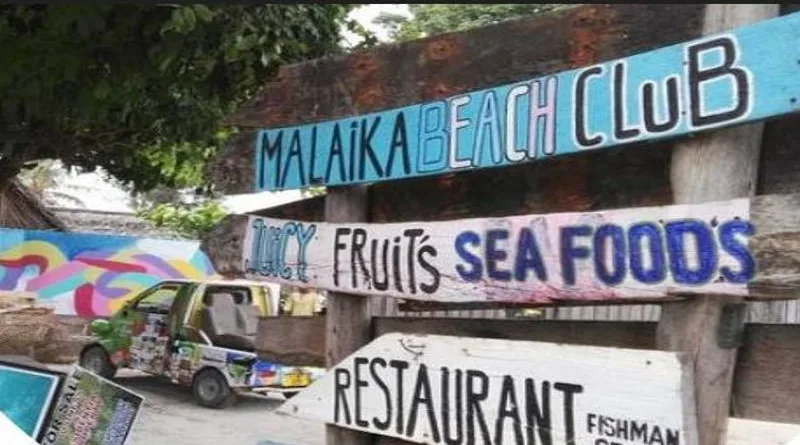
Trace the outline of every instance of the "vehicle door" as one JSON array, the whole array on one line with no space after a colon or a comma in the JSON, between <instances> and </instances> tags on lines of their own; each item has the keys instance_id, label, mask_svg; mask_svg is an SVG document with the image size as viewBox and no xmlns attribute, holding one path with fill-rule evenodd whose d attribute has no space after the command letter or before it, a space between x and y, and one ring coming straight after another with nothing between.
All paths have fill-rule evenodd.
<instances>
[{"instance_id":1,"label":"vehicle door","mask_svg":"<svg viewBox=\"0 0 800 445\"><path fill-rule=\"evenodd\" d=\"M177 296L188 287L187 283L165 282L153 287L147 291L131 306L130 311L136 316L131 328L130 367L152 374L159 375L165 371L166 361L171 345L172 335L169 328L168 319Z\"/></svg>"}]
</instances>

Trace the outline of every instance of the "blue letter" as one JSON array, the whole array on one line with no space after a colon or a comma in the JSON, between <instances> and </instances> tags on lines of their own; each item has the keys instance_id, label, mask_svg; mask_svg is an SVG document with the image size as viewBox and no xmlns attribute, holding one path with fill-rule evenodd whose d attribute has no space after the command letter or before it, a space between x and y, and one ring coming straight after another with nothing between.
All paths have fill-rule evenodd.
<instances>
[{"instance_id":1,"label":"blue letter","mask_svg":"<svg viewBox=\"0 0 800 445\"><path fill-rule=\"evenodd\" d=\"M485 256L487 264L487 274L489 278L502 281L509 281L511 278L511 271L498 269L497 263L507 258L507 252L502 249L498 249L497 240L504 240L508 239L509 234L507 230L503 229L497 229L486 232L486 247Z\"/></svg>"},{"instance_id":2,"label":"blue letter","mask_svg":"<svg viewBox=\"0 0 800 445\"><path fill-rule=\"evenodd\" d=\"M577 258L585 258L589 257L590 253L589 249L585 247L577 247L573 245L573 237L578 236L590 236L593 229L589 226L567 226L561 228L560 234L561 258L561 262L562 274L565 284L570 285L574 285L576 281L574 260Z\"/></svg>"},{"instance_id":3,"label":"blue letter","mask_svg":"<svg viewBox=\"0 0 800 445\"><path fill-rule=\"evenodd\" d=\"M417 158L417 172L429 172L442 170L445 166L447 160L445 155L448 145L448 135L445 128L446 116L446 104L442 101L438 101L430 104L422 105L420 109L420 123L419 127L420 131ZM433 159L429 159L428 154L429 150L437 156Z\"/></svg>"},{"instance_id":4,"label":"blue letter","mask_svg":"<svg viewBox=\"0 0 800 445\"><path fill-rule=\"evenodd\" d=\"M622 282L626 274L625 255L625 246L624 233L623 229L619 226L611 224L604 224L596 229L594 237L594 260L595 272L598 278L604 283L610 286L616 285ZM606 238L611 237L613 250L612 252L613 272L609 271L605 263L606 255Z\"/></svg>"},{"instance_id":5,"label":"blue letter","mask_svg":"<svg viewBox=\"0 0 800 445\"><path fill-rule=\"evenodd\" d=\"M518 240L517 254L515 262L515 279L518 281L527 281L527 269L533 269L539 281L547 281L547 275L545 267L541 257L535 237L530 229L526 227L520 230L520 236Z\"/></svg>"},{"instance_id":6,"label":"blue letter","mask_svg":"<svg viewBox=\"0 0 800 445\"><path fill-rule=\"evenodd\" d=\"M464 245L469 244L475 246L480 245L480 239L479 235L471 231L467 231L458 235L455 241L455 248L458 255L467 263L472 266L472 270L466 270L466 268L460 264L456 265L456 269L461 278L469 282L481 280L482 274L482 264L480 258L465 249Z\"/></svg>"},{"instance_id":7,"label":"blue letter","mask_svg":"<svg viewBox=\"0 0 800 445\"><path fill-rule=\"evenodd\" d=\"M746 283L754 277L755 273L755 261L751 253L748 251L747 246L740 243L735 236L738 233L748 236L752 236L755 232L755 228L749 221L733 220L722 224L720 228L720 244L725 251L736 258L741 263L741 270L738 272L733 272L729 267L725 266L721 268L721 272L727 281L734 283Z\"/></svg>"},{"instance_id":8,"label":"blue letter","mask_svg":"<svg viewBox=\"0 0 800 445\"><path fill-rule=\"evenodd\" d=\"M287 222L279 232L280 242L276 256L276 274L279 274L283 278L289 280L292 276L292 271L291 267L285 265L287 244L290 237L294 236L297 232L297 227L294 222Z\"/></svg>"},{"instance_id":9,"label":"blue letter","mask_svg":"<svg viewBox=\"0 0 800 445\"><path fill-rule=\"evenodd\" d=\"M299 248L298 246L297 275L299 280L305 282L307 281L306 271L307 265L306 255L307 253L307 247L316 231L316 224L311 224L304 230L302 223L297 223L298 230L297 233Z\"/></svg>"},{"instance_id":10,"label":"blue letter","mask_svg":"<svg viewBox=\"0 0 800 445\"><path fill-rule=\"evenodd\" d=\"M712 232L702 221L694 220L683 220L666 224L667 246L670 257L670 268L674 279L676 283L693 285L702 284L710 280L717 266L717 252ZM693 235L697 242L697 250L695 254L699 264L696 270L690 269L685 246L685 237L688 233Z\"/></svg>"},{"instance_id":11,"label":"blue letter","mask_svg":"<svg viewBox=\"0 0 800 445\"><path fill-rule=\"evenodd\" d=\"M635 224L629 229L628 236L628 242L630 254L630 267L633 277L640 282L646 284L654 284L663 281L666 275L664 247L663 249L663 240L660 229L655 223L644 222ZM651 261L651 270L644 270L644 258L642 248L642 240L647 238Z\"/></svg>"}]
</instances>

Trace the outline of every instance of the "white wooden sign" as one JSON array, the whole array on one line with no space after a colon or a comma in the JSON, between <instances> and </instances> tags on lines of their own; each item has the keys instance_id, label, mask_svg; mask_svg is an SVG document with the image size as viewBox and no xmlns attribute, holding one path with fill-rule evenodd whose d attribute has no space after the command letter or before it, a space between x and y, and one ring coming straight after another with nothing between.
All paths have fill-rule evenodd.
<instances>
[{"instance_id":1,"label":"white wooden sign","mask_svg":"<svg viewBox=\"0 0 800 445\"><path fill-rule=\"evenodd\" d=\"M756 275L756 262L748 246L748 238L755 233L755 225L750 219L750 199L742 199L708 204L637 208L585 213L569 213L458 220L454 221L380 224L339 224L290 221L250 216L244 238L242 266L247 277L365 295L384 295L417 300L450 302L495 301L537 303L665 298L671 293L708 293L748 296L748 283Z\"/></svg>"},{"instance_id":2,"label":"white wooden sign","mask_svg":"<svg viewBox=\"0 0 800 445\"><path fill-rule=\"evenodd\" d=\"M426 444L557 445L609 445L622 444L697 445L691 365L679 353L564 345L547 343L391 333L380 337L342 361L319 380L283 405L278 412L292 416L321 421L352 429Z\"/></svg>"}]
</instances>

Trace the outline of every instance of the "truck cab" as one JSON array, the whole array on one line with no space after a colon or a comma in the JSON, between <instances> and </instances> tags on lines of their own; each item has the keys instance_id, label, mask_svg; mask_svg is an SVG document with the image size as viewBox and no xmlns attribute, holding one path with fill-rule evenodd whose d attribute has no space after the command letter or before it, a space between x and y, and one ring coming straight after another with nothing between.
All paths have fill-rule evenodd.
<instances>
[{"instance_id":1,"label":"truck cab","mask_svg":"<svg viewBox=\"0 0 800 445\"><path fill-rule=\"evenodd\" d=\"M132 299L108 319L92 321L89 328L93 340L81 351L80 366L107 378L113 378L119 368L131 368L154 375L166 376L175 384L192 386L196 400L203 406L220 409L233 403L237 394L245 392L280 392L289 398L324 373L322 368L288 366L259 359L256 353L256 336L259 317L277 316L277 297L262 283L240 280L218 281L167 280L147 289Z\"/></svg>"}]
</instances>

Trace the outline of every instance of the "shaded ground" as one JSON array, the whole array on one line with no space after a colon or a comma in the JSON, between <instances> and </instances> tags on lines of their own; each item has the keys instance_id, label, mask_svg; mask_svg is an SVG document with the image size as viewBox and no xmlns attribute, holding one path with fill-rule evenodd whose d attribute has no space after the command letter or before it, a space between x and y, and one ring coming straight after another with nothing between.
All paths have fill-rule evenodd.
<instances>
[{"instance_id":1,"label":"shaded ground","mask_svg":"<svg viewBox=\"0 0 800 445\"><path fill-rule=\"evenodd\" d=\"M116 382L145 397L145 404L134 427L132 435L127 445L218 445L222 444L257 445L261 442L270 445L324 445L324 425L279 415L273 412L286 400L279 394L265 396L253 395L241 396L235 405L223 410L216 410L200 407L194 401L191 389L177 386L164 380L125 370L120 372ZM66 370L68 367L50 366Z\"/></svg>"},{"instance_id":2,"label":"shaded ground","mask_svg":"<svg viewBox=\"0 0 800 445\"><path fill-rule=\"evenodd\" d=\"M135 426L129 445L219 445L224 444L247 445L324 445L324 426L319 423L278 415L273 412L285 401L280 394L268 396L249 395L240 398L237 404L224 410L214 410L201 407L194 402L190 388L178 387L166 381L135 372L126 370L121 372L116 382L145 397L145 405ZM800 425L779 424L736 419L731 420L728 445L788 445L792 438L800 435ZM67 370L67 366L53 366L52 368Z\"/></svg>"}]
</instances>

